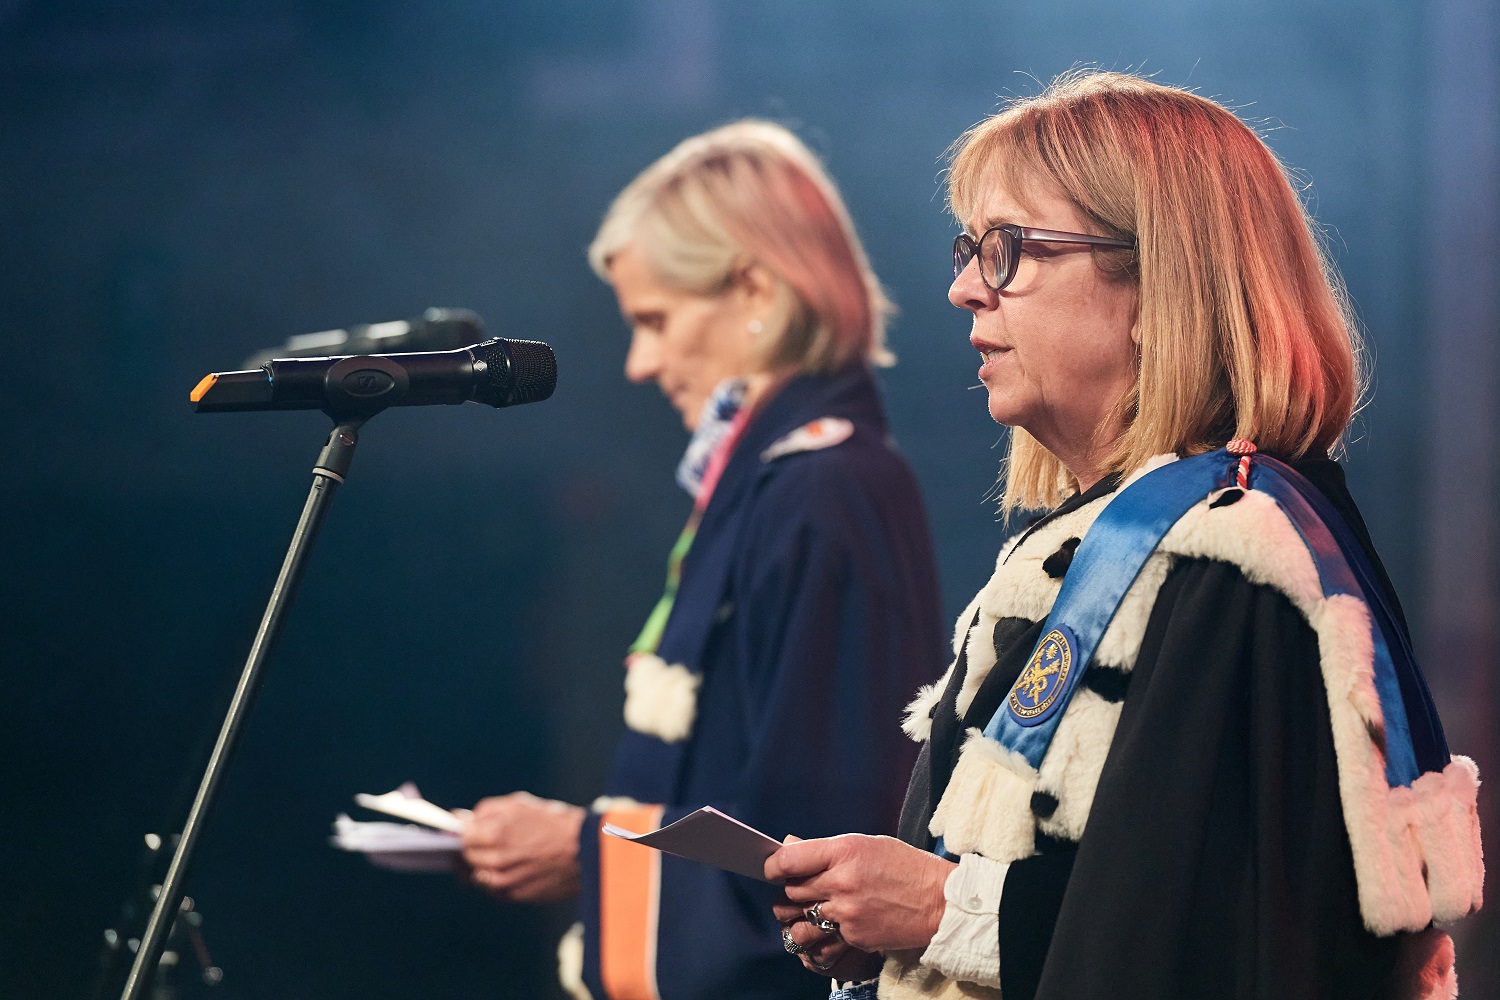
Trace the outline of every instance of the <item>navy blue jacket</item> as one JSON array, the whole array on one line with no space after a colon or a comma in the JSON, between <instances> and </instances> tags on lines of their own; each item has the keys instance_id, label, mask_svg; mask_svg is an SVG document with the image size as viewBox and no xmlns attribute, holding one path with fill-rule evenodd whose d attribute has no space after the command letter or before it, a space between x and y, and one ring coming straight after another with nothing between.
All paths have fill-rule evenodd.
<instances>
[{"instance_id":1,"label":"navy blue jacket","mask_svg":"<svg viewBox=\"0 0 1500 1000\"><path fill-rule=\"evenodd\" d=\"M616 754L606 794L665 805L662 826L710 804L780 840L786 833L809 839L849 832L894 833L903 795L898 776L909 773L917 750L900 732L899 719L912 690L940 675L948 657L930 538L916 482L904 459L892 448L874 379L863 367L833 376L796 378L784 386L748 424L712 497L683 568L681 587L657 654L702 675L694 729L687 740L673 743L628 730ZM770 906L776 887L669 856L661 857L655 971L661 998L827 996L828 983L785 954ZM586 984L597 999L605 996L599 961L599 816L591 813L581 839ZM821 417L840 417L854 424L853 436L838 445L766 460L761 453L790 432Z\"/></svg>"}]
</instances>

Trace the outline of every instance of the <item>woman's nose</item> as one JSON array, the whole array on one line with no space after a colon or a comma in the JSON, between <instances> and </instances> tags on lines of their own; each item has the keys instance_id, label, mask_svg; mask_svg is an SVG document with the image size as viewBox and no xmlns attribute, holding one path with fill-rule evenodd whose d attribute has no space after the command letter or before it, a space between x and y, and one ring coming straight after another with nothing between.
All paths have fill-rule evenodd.
<instances>
[{"instance_id":1,"label":"woman's nose","mask_svg":"<svg viewBox=\"0 0 1500 1000\"><path fill-rule=\"evenodd\" d=\"M656 345L654 339L639 332L633 332L625 363L625 377L633 383L643 383L656 378L659 373L659 350Z\"/></svg>"},{"instance_id":2,"label":"woman's nose","mask_svg":"<svg viewBox=\"0 0 1500 1000\"><path fill-rule=\"evenodd\" d=\"M958 308L976 312L990 307L998 296L982 279L977 257L972 258L954 279L950 286L948 297L951 304Z\"/></svg>"}]
</instances>

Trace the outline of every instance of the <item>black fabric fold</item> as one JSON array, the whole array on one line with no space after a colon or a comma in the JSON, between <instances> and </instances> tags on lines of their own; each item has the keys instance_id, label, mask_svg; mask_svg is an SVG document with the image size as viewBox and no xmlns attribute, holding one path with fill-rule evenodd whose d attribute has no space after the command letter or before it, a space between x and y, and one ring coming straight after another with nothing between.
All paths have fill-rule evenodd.
<instances>
[{"instance_id":1,"label":"black fabric fold","mask_svg":"<svg viewBox=\"0 0 1500 1000\"><path fill-rule=\"evenodd\" d=\"M999 935L1002 946L1000 976L1002 998L1006 1000L1034 1000L1076 855L1075 849L1044 853L1014 862L1007 869L999 911Z\"/></svg>"}]
</instances>

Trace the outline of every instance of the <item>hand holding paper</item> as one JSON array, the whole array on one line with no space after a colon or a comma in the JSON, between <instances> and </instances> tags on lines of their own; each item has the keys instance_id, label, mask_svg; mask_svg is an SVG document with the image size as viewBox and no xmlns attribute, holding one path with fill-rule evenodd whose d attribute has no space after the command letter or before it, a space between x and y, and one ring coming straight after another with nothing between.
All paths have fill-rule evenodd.
<instances>
[{"instance_id":1,"label":"hand holding paper","mask_svg":"<svg viewBox=\"0 0 1500 1000\"><path fill-rule=\"evenodd\" d=\"M587 811L581 807L520 792L480 800L461 832L463 858L470 868L473 881L506 901L529 903L557 901L575 896L579 887L579 837Z\"/></svg>"}]
</instances>

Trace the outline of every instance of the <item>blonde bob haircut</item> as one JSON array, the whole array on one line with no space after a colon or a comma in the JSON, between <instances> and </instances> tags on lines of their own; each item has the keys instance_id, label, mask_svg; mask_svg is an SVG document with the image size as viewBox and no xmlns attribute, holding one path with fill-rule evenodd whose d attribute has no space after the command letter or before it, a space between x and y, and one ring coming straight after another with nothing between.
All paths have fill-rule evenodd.
<instances>
[{"instance_id":1,"label":"blonde bob haircut","mask_svg":"<svg viewBox=\"0 0 1500 1000\"><path fill-rule=\"evenodd\" d=\"M954 145L948 177L949 208L961 223L972 219L984 191L997 185L1019 200L1038 188L1057 192L1103 234L1137 240L1136 251L1096 250L1097 264L1138 285L1139 370L1135 386L1118 405L1125 428L1108 459L1105 473L1133 471L1155 454L1199 454L1241 437L1286 460L1330 452L1338 445L1363 395L1365 374L1357 331L1342 283L1324 254L1313 224L1280 162L1257 135L1225 107L1193 93L1116 72L1076 71L1058 78L1037 97L1018 100L966 132ZM1078 486L1055 456L1021 428L1012 428L1002 509L1053 507Z\"/></svg>"},{"instance_id":2,"label":"blonde bob haircut","mask_svg":"<svg viewBox=\"0 0 1500 1000\"><path fill-rule=\"evenodd\" d=\"M839 193L815 156L786 128L766 121L741 120L687 139L641 173L615 198L587 252L592 269L607 282L610 260L629 245L641 254L656 279L676 290L708 296L725 293L750 264L760 264L775 278L776 303L756 339L761 344L753 357L760 370L830 373L857 361L889 365L893 360L885 346L885 320L893 310L870 266Z\"/></svg>"}]
</instances>

